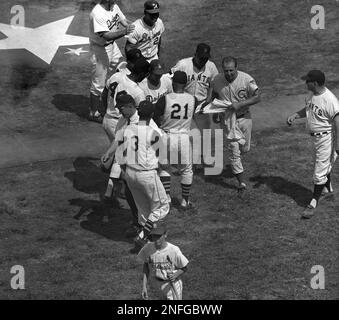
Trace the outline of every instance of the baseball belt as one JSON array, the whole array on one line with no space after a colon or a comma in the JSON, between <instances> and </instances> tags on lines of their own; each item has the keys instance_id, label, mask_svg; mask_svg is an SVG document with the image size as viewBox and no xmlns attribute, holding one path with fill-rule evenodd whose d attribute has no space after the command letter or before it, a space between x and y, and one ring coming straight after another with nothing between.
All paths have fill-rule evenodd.
<instances>
[{"instance_id":1,"label":"baseball belt","mask_svg":"<svg viewBox=\"0 0 339 320\"><path fill-rule=\"evenodd\" d=\"M309 134L312 136L322 136L326 135L330 133L329 131L326 131L322 132L313 132Z\"/></svg>"}]
</instances>

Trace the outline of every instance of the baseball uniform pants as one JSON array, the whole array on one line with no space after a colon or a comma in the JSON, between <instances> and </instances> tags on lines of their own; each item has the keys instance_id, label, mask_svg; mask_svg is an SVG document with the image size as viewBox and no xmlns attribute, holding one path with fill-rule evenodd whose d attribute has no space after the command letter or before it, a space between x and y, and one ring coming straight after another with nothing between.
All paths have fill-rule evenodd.
<instances>
[{"instance_id":1,"label":"baseball uniform pants","mask_svg":"<svg viewBox=\"0 0 339 320\"><path fill-rule=\"evenodd\" d=\"M314 171L313 178L314 184L321 185L327 183L327 176L331 171L337 156L334 145L334 133L330 133L322 136L316 136L312 137L314 145Z\"/></svg>"},{"instance_id":2,"label":"baseball uniform pants","mask_svg":"<svg viewBox=\"0 0 339 320\"><path fill-rule=\"evenodd\" d=\"M114 71L121 58L123 57L119 48L115 42L106 46L100 46L93 43L90 44L90 60L92 65L91 78L91 83L90 92L96 96L100 96L105 86L106 80Z\"/></svg>"},{"instance_id":3,"label":"baseball uniform pants","mask_svg":"<svg viewBox=\"0 0 339 320\"><path fill-rule=\"evenodd\" d=\"M140 171L127 166L126 171L124 176L132 195L138 210L138 221L140 225L144 225L147 220L154 222L164 219L169 212L170 209L166 193L158 175L157 170Z\"/></svg>"},{"instance_id":4,"label":"baseball uniform pants","mask_svg":"<svg viewBox=\"0 0 339 320\"><path fill-rule=\"evenodd\" d=\"M193 180L192 159L192 148L189 133L167 133L163 138L168 140L163 144L167 145L167 150L166 159L160 160L160 168L159 173L161 177L171 176L171 166L175 167L180 171L181 177L181 183L187 185L191 185ZM167 163L166 165L165 160Z\"/></svg>"},{"instance_id":5,"label":"baseball uniform pants","mask_svg":"<svg viewBox=\"0 0 339 320\"><path fill-rule=\"evenodd\" d=\"M246 117L237 119L237 124L239 128L243 134L245 138L245 144L241 145L235 141L229 141L227 142L229 154L229 158L233 174L239 174L244 171L242 163L241 158L242 153L248 152L250 149L251 138L252 124L252 119Z\"/></svg>"},{"instance_id":6,"label":"baseball uniform pants","mask_svg":"<svg viewBox=\"0 0 339 320\"><path fill-rule=\"evenodd\" d=\"M154 281L151 281L151 285L152 290L157 293L157 295L161 296L162 299L171 300L182 300L183 283L181 279L177 279L177 280L171 283L170 281L162 281L155 278L154 277ZM173 292L174 288L173 290L172 284L175 287L176 293Z\"/></svg>"}]
</instances>

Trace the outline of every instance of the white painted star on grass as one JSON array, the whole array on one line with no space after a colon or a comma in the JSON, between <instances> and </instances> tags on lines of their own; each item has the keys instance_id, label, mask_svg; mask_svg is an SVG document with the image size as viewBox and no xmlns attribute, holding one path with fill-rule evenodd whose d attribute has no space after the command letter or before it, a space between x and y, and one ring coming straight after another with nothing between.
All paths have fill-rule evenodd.
<instances>
[{"instance_id":1,"label":"white painted star on grass","mask_svg":"<svg viewBox=\"0 0 339 320\"><path fill-rule=\"evenodd\" d=\"M63 54L70 54L80 56L81 53L86 53L89 51L82 50L82 47L74 49L70 48L66 48L70 51L68 51Z\"/></svg>"},{"instance_id":2,"label":"white painted star on grass","mask_svg":"<svg viewBox=\"0 0 339 320\"><path fill-rule=\"evenodd\" d=\"M67 31L74 17L74 15L66 18L49 23L36 28L31 28L0 23L0 31L8 37L0 41L0 50L21 49L26 49L47 63L50 64L54 57L59 47L60 46L83 45L90 43L88 37L76 36L66 34Z\"/></svg>"}]
</instances>

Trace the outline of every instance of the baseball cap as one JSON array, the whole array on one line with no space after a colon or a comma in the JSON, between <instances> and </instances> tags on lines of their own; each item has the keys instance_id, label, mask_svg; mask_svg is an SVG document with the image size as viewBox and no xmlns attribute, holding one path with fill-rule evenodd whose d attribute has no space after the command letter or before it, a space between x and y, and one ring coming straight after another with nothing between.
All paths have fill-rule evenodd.
<instances>
[{"instance_id":1,"label":"baseball cap","mask_svg":"<svg viewBox=\"0 0 339 320\"><path fill-rule=\"evenodd\" d=\"M325 83L325 76L323 72L319 70L312 70L308 72L307 75L301 77L302 80L310 81L314 81L321 85Z\"/></svg>"},{"instance_id":2,"label":"baseball cap","mask_svg":"<svg viewBox=\"0 0 339 320\"><path fill-rule=\"evenodd\" d=\"M143 101L139 104L138 113L140 117L149 118L150 118L155 109L153 104L149 101L145 100L146 101Z\"/></svg>"},{"instance_id":3,"label":"baseball cap","mask_svg":"<svg viewBox=\"0 0 339 320\"><path fill-rule=\"evenodd\" d=\"M210 46L204 43L199 43L197 46L196 50L196 54L201 58L210 58Z\"/></svg>"},{"instance_id":4,"label":"baseball cap","mask_svg":"<svg viewBox=\"0 0 339 320\"><path fill-rule=\"evenodd\" d=\"M149 63L145 58L146 57L141 56L136 60L134 64L133 71L138 74L143 73L148 73L150 64Z\"/></svg>"},{"instance_id":5,"label":"baseball cap","mask_svg":"<svg viewBox=\"0 0 339 320\"><path fill-rule=\"evenodd\" d=\"M155 59L150 62L150 72L158 75L161 75L165 73L164 69L162 65L159 60Z\"/></svg>"},{"instance_id":6,"label":"baseball cap","mask_svg":"<svg viewBox=\"0 0 339 320\"><path fill-rule=\"evenodd\" d=\"M135 101L131 95L127 94L118 94L116 97L116 107L118 108L125 105L130 104L131 104L135 105Z\"/></svg>"},{"instance_id":7,"label":"baseball cap","mask_svg":"<svg viewBox=\"0 0 339 320\"><path fill-rule=\"evenodd\" d=\"M146 1L144 4L144 11L146 11L146 12L151 14L158 13L160 12L159 7L160 7L158 2L156 1L150 0L152 1Z\"/></svg>"},{"instance_id":8,"label":"baseball cap","mask_svg":"<svg viewBox=\"0 0 339 320\"><path fill-rule=\"evenodd\" d=\"M142 57L142 54L140 50L136 48L135 48L128 50L126 53L126 60L133 62L134 62L141 57Z\"/></svg>"},{"instance_id":9,"label":"baseball cap","mask_svg":"<svg viewBox=\"0 0 339 320\"><path fill-rule=\"evenodd\" d=\"M161 223L162 224L158 224L151 230L150 235L156 235L160 236L166 233L167 232L167 228L165 224Z\"/></svg>"},{"instance_id":10,"label":"baseball cap","mask_svg":"<svg viewBox=\"0 0 339 320\"><path fill-rule=\"evenodd\" d=\"M175 71L173 77L172 76L172 81L179 84L183 84L186 85L187 81L187 76L185 72L183 71Z\"/></svg>"}]
</instances>

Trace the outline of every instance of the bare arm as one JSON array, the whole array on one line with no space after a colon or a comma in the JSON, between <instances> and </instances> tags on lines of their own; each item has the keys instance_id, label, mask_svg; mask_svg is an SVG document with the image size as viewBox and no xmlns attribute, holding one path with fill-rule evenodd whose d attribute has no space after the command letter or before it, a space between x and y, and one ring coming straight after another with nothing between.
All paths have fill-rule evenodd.
<instances>
[{"instance_id":1,"label":"bare arm","mask_svg":"<svg viewBox=\"0 0 339 320\"><path fill-rule=\"evenodd\" d=\"M180 269L179 269L174 273L168 275L169 280L173 282L174 281L178 278L184 273L187 271L187 264L186 266Z\"/></svg>"},{"instance_id":2,"label":"bare arm","mask_svg":"<svg viewBox=\"0 0 339 320\"><path fill-rule=\"evenodd\" d=\"M287 123L288 125L292 125L292 124L296 119L305 118L306 116L306 107L303 108L297 112L294 113L290 115L287 119Z\"/></svg>"},{"instance_id":3,"label":"bare arm","mask_svg":"<svg viewBox=\"0 0 339 320\"><path fill-rule=\"evenodd\" d=\"M109 159L115 154L116 150L117 149L119 144L117 140L118 139L115 139L110 146L106 152L102 157L101 159L103 163L104 162L108 161L108 159Z\"/></svg>"},{"instance_id":4,"label":"bare arm","mask_svg":"<svg viewBox=\"0 0 339 320\"><path fill-rule=\"evenodd\" d=\"M142 298L145 300L149 299L148 298L147 286L149 275L149 268L148 263L144 263L143 268L143 281L142 294Z\"/></svg>"},{"instance_id":5,"label":"bare arm","mask_svg":"<svg viewBox=\"0 0 339 320\"><path fill-rule=\"evenodd\" d=\"M118 39L134 31L135 27L133 24L127 24L124 29L117 31L114 32L112 31L101 32L98 34L106 40L109 41Z\"/></svg>"}]
</instances>

